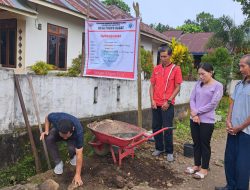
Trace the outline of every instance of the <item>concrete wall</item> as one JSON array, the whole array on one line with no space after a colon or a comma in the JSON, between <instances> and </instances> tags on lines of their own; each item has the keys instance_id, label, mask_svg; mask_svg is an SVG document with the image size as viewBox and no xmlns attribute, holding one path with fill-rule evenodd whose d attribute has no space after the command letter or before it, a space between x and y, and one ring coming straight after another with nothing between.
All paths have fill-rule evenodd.
<instances>
[{"instance_id":1,"label":"concrete wall","mask_svg":"<svg viewBox=\"0 0 250 190\"><path fill-rule=\"evenodd\" d=\"M230 96L233 94L236 84L240 81L238 80L232 80L227 86L227 92Z\"/></svg>"},{"instance_id":2,"label":"concrete wall","mask_svg":"<svg viewBox=\"0 0 250 190\"><path fill-rule=\"evenodd\" d=\"M79 118L87 118L115 113L137 110L137 81L118 80L112 79L90 78L85 77L83 78L77 77L73 78L67 77L43 76L31 75L40 110L40 117L42 121L49 112L67 112L72 114ZM4 133L18 127L24 126L24 121L18 97L14 87L13 76L11 71L0 70L0 133ZM19 75L21 89L31 125L37 124L31 94L26 75ZM194 84L194 82L184 82L182 86L181 91L177 97L176 102L178 104L184 104L189 102L189 97ZM150 101L148 93L149 87L149 81L142 81L142 105L144 110L150 108ZM97 87L98 89L97 103L94 103L94 88ZM120 86L120 101L117 101L117 87Z\"/></svg>"}]
</instances>

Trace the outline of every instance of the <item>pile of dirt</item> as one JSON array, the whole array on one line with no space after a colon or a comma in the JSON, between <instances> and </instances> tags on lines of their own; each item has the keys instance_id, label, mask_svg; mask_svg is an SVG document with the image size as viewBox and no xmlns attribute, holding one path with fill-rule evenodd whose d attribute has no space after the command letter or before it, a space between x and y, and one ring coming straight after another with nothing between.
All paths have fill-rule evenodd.
<instances>
[{"instance_id":1,"label":"pile of dirt","mask_svg":"<svg viewBox=\"0 0 250 190\"><path fill-rule=\"evenodd\" d=\"M172 186L180 184L183 180L177 176L177 175L172 169L167 161L165 156L155 157L151 156L152 151L154 143L145 143L140 147L135 150L135 156L134 160L131 156L129 156L123 159L121 167L113 163L113 160L111 154L104 156L100 156L94 155L91 157L84 159L84 168L82 177L84 182L84 186L76 189L88 189L92 190L97 189L133 189L142 184L147 187L143 188L167 189ZM74 176L75 172L75 168L70 165L71 164L66 163L64 169L64 173L61 175L55 175L52 170L48 171L45 173L37 175L29 179L29 183L35 183L39 184L43 182L48 179L52 179L60 185L59 189L64 190L68 189Z\"/></svg>"},{"instance_id":2,"label":"pile of dirt","mask_svg":"<svg viewBox=\"0 0 250 190\"><path fill-rule=\"evenodd\" d=\"M105 157L101 157L95 156L90 160L86 162L84 175L96 176L93 178L103 181L104 185L110 188L117 188L127 186L132 184L136 186L142 183L148 184L148 186L153 187L159 189L167 188L167 184L175 184L180 183L183 181L176 176L173 171L169 168L167 163L164 157L159 158L157 159L151 156L151 152L145 148L140 148L136 150L136 154L134 160L130 157L124 159L121 168L114 164L111 155ZM124 185L121 185L120 181L123 181ZM117 179L117 177L118 176L121 178Z\"/></svg>"}]
</instances>

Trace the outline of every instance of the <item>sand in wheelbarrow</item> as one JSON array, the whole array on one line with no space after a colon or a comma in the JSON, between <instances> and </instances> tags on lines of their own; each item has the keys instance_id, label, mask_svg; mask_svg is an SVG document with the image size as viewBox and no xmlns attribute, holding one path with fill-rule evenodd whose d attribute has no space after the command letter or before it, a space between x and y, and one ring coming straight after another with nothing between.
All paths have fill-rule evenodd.
<instances>
[{"instance_id":1,"label":"sand in wheelbarrow","mask_svg":"<svg viewBox=\"0 0 250 190\"><path fill-rule=\"evenodd\" d=\"M110 135L117 137L124 139L129 139L139 134L140 133L115 133Z\"/></svg>"},{"instance_id":2,"label":"sand in wheelbarrow","mask_svg":"<svg viewBox=\"0 0 250 190\"><path fill-rule=\"evenodd\" d=\"M140 133L144 133L148 132L144 129L124 122L113 120L106 119L99 122L94 122L90 125L92 130L97 131L104 134L107 134L121 138L131 138L135 136Z\"/></svg>"}]
</instances>

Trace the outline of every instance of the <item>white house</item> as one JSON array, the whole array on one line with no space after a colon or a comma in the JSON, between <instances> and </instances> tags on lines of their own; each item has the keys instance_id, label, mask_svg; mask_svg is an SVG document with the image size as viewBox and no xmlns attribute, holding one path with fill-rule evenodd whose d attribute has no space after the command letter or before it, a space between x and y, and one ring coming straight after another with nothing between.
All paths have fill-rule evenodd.
<instances>
[{"instance_id":1,"label":"white house","mask_svg":"<svg viewBox=\"0 0 250 190\"><path fill-rule=\"evenodd\" d=\"M71 66L72 60L82 53L84 46L84 22L86 18L88 5L87 0L2 0L0 3L0 63L2 67L14 68L17 73L25 73L27 67L31 66L37 61L43 61L56 66L58 70L65 70ZM157 50L161 43L169 43L164 35L156 31L145 24L141 22L141 46L152 52L154 59L154 63L156 63L157 55ZM97 0L90 0L90 19L97 19L101 20L127 18L131 17L129 14L125 13L115 6L111 6L107 7Z\"/></svg>"}]
</instances>

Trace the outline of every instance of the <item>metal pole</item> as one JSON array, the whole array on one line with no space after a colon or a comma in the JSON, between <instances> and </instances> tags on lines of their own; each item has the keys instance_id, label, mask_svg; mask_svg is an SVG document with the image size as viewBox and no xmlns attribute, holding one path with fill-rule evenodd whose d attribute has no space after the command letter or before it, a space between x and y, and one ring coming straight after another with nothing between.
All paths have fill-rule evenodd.
<instances>
[{"instance_id":1,"label":"metal pole","mask_svg":"<svg viewBox=\"0 0 250 190\"><path fill-rule=\"evenodd\" d=\"M29 122L28 118L27 113L24 102L21 90L18 77L15 73L14 76L15 85L18 95L22 111L25 122L28 132L29 138L31 145L32 151L35 161L36 174L37 172L38 174L41 170L41 164L38 155L37 150L35 145L33 136Z\"/></svg>"},{"instance_id":2,"label":"metal pole","mask_svg":"<svg viewBox=\"0 0 250 190\"><path fill-rule=\"evenodd\" d=\"M141 89L142 91L141 82L141 56L140 49L141 45L140 30L140 25L139 27L138 44L138 58L137 71L138 77L137 81L138 89L138 126L141 127L142 127L142 94ZM133 1L133 7L135 11L136 15L136 18L140 18L139 4L137 2L136 5Z\"/></svg>"},{"instance_id":3,"label":"metal pole","mask_svg":"<svg viewBox=\"0 0 250 190\"><path fill-rule=\"evenodd\" d=\"M35 111L36 116L39 128L40 134L43 132L40 119L39 112L39 108L38 106L36 97L32 82L32 79L30 75L27 76L27 77L29 85L32 95L32 100L34 105ZM47 163L48 169L51 169L51 166L48 153L46 144L44 139L43 138L42 142L45 155L45 156Z\"/></svg>"}]
</instances>

